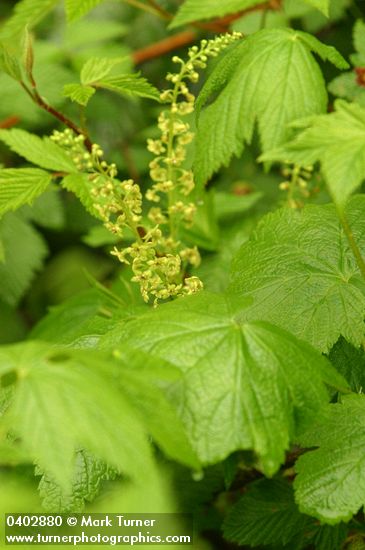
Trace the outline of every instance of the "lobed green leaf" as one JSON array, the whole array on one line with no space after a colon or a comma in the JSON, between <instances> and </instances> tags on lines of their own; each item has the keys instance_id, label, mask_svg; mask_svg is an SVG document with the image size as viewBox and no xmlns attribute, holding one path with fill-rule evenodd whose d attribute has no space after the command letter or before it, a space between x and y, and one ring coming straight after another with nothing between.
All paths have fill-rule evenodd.
<instances>
[{"instance_id":1,"label":"lobed green leaf","mask_svg":"<svg viewBox=\"0 0 365 550\"><path fill-rule=\"evenodd\" d=\"M213 463L223 459L231 453L240 449L252 449L258 454L258 466L267 475L272 476L283 461L285 452L296 431L311 422L328 398L323 382L345 384L329 363L309 346L278 328L265 323L241 323L239 319L242 306L237 298L233 303L223 295L203 293L160 306L157 310L117 324L115 329L101 339L101 346L113 348L123 342L149 353L153 357L166 360L180 368L184 375L182 387L171 395L179 410L192 444L203 463Z\"/></svg>"},{"instance_id":2,"label":"lobed green leaf","mask_svg":"<svg viewBox=\"0 0 365 550\"><path fill-rule=\"evenodd\" d=\"M311 118L299 125L303 129L296 138L277 149L260 156L262 161L285 161L293 162L303 165L309 165L319 161L329 189L335 201L343 206L351 194L358 189L365 177L365 108L359 105L338 99L335 103L335 112Z\"/></svg>"},{"instance_id":3,"label":"lobed green leaf","mask_svg":"<svg viewBox=\"0 0 365 550\"><path fill-rule=\"evenodd\" d=\"M341 67L347 66L346 62L332 47L322 44L313 37L302 32L289 29L270 29L260 31L250 36L227 52L217 64L204 86L198 99L198 109L206 105L198 120L197 144L194 167L198 184L203 184L222 166L227 166L232 156L240 156L246 143L251 143L256 123L264 152L286 141L293 131L288 127L289 123L301 117L323 113L326 109L327 95L323 76L311 52L315 53Z\"/></svg>"},{"instance_id":4,"label":"lobed green leaf","mask_svg":"<svg viewBox=\"0 0 365 550\"><path fill-rule=\"evenodd\" d=\"M81 512L84 508L86 503L93 501L98 494L102 486L103 482L116 479L116 471L108 466L102 461L97 459L91 454L81 450L76 453L74 462L71 489L66 490L46 474L43 474L39 484L39 491L44 509L49 513L74 513Z\"/></svg>"},{"instance_id":5,"label":"lobed green leaf","mask_svg":"<svg viewBox=\"0 0 365 550\"><path fill-rule=\"evenodd\" d=\"M100 80L109 75L113 68L122 62L124 59L123 57L115 58L102 58L94 57L89 59L88 59L81 69L80 78L81 84L85 86L90 85Z\"/></svg>"},{"instance_id":6,"label":"lobed green leaf","mask_svg":"<svg viewBox=\"0 0 365 550\"><path fill-rule=\"evenodd\" d=\"M285 208L264 217L248 242L242 246L232 264L230 293L251 299L252 303L242 314L246 320L265 320L281 326L322 351L328 351L341 335L357 347L364 339L365 293L364 282L333 205L315 206L306 206L301 212ZM364 255L365 213L365 197L357 196L348 202L346 214L355 239Z\"/></svg>"},{"instance_id":7,"label":"lobed green leaf","mask_svg":"<svg viewBox=\"0 0 365 550\"><path fill-rule=\"evenodd\" d=\"M86 106L91 98L95 94L95 89L90 86L86 86L76 83L72 83L64 86L63 91L63 95L70 98L73 101L83 106Z\"/></svg>"},{"instance_id":8,"label":"lobed green leaf","mask_svg":"<svg viewBox=\"0 0 365 550\"><path fill-rule=\"evenodd\" d=\"M145 78L141 77L137 74L124 74L119 76L111 76L103 79L94 84L94 87L106 89L125 96L133 97L134 96L143 97L159 101L159 93L157 89L148 82Z\"/></svg>"},{"instance_id":9,"label":"lobed green leaf","mask_svg":"<svg viewBox=\"0 0 365 550\"><path fill-rule=\"evenodd\" d=\"M47 473L62 487L69 488L71 482L75 451L82 446L117 469L129 475L136 481L143 483L153 466L151 454L142 424L125 398L114 386L110 377L95 367L98 363L94 353L82 352L78 354L74 351L52 348L47 344L39 342L29 342L0 348L0 373L15 372L17 376L12 402L2 420L3 426L21 438L22 445L42 471Z\"/></svg>"},{"instance_id":10,"label":"lobed green leaf","mask_svg":"<svg viewBox=\"0 0 365 550\"><path fill-rule=\"evenodd\" d=\"M267 480L263 479L249 485L247 491L229 511L224 520L223 529L225 538L240 545L256 546L274 544L287 545L298 534L311 527L311 518L300 513L295 503L291 484L283 479Z\"/></svg>"},{"instance_id":11,"label":"lobed green leaf","mask_svg":"<svg viewBox=\"0 0 365 550\"><path fill-rule=\"evenodd\" d=\"M328 406L327 415L323 418L319 418L315 426L301 438L301 444L306 447L318 447L318 449L306 453L300 457L295 466L297 473L295 484L296 500L301 511L316 517L326 523L335 524L341 521L347 521L365 505L365 484L363 472L365 465L365 397L361 394L355 394L342 398L342 403L333 404Z\"/></svg>"}]
</instances>

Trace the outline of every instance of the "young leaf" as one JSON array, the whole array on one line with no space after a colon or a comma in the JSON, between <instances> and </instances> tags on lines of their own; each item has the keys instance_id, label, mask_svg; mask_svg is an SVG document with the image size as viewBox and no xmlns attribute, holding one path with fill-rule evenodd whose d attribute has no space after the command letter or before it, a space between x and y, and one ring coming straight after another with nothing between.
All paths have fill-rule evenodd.
<instances>
[{"instance_id":1,"label":"young leaf","mask_svg":"<svg viewBox=\"0 0 365 550\"><path fill-rule=\"evenodd\" d=\"M100 58L94 57L87 60L81 70L80 77L81 84L85 86L90 85L100 80L109 75L112 69L123 61L123 57L117 58Z\"/></svg>"},{"instance_id":2,"label":"young leaf","mask_svg":"<svg viewBox=\"0 0 365 550\"><path fill-rule=\"evenodd\" d=\"M40 234L28 223L22 220L20 216L9 213L0 221L0 245L3 249L4 261L0 261L0 297L4 302L13 306L17 304L22 297L29 286L34 276L35 272L40 269L47 254L47 246Z\"/></svg>"},{"instance_id":3,"label":"young leaf","mask_svg":"<svg viewBox=\"0 0 365 550\"><path fill-rule=\"evenodd\" d=\"M28 168L20 169L11 168L7 169L0 169L0 218L6 211L15 210L25 204L30 203L38 196L43 193L51 181L52 175L44 170L33 168Z\"/></svg>"},{"instance_id":4,"label":"young leaf","mask_svg":"<svg viewBox=\"0 0 365 550\"><path fill-rule=\"evenodd\" d=\"M33 74L34 60L34 52L33 37L29 31L27 26L24 31L23 46L23 62L25 70L27 77L31 79Z\"/></svg>"},{"instance_id":5,"label":"young leaf","mask_svg":"<svg viewBox=\"0 0 365 550\"><path fill-rule=\"evenodd\" d=\"M250 484L247 491L229 511L223 523L223 530L225 538L240 545L256 546L274 544L286 545L298 534L310 526L311 518L300 513L294 501L292 486L288 481L279 479L269 480L264 479Z\"/></svg>"},{"instance_id":6,"label":"young leaf","mask_svg":"<svg viewBox=\"0 0 365 550\"><path fill-rule=\"evenodd\" d=\"M243 314L247 320L260 319L274 323L288 330L300 338L307 341L322 351L328 351L341 335L357 347L364 339L365 294L363 281L354 257L338 219L333 205L306 206L301 212L285 208L263 218L249 241L243 245L232 264L230 292L252 299L252 303ZM365 209L365 196L356 196L347 204L347 217L356 240L364 255Z\"/></svg>"},{"instance_id":7,"label":"young leaf","mask_svg":"<svg viewBox=\"0 0 365 550\"><path fill-rule=\"evenodd\" d=\"M10 130L0 130L0 140L7 144L12 150L32 163L47 169L52 170L71 172L75 172L76 168L70 157L55 143L48 137L41 138L24 130L18 129L12 129Z\"/></svg>"},{"instance_id":8,"label":"young leaf","mask_svg":"<svg viewBox=\"0 0 365 550\"><path fill-rule=\"evenodd\" d=\"M75 456L73 470L72 485L70 490L66 490L56 483L47 474L43 474L39 484L39 491L43 506L48 513L74 513L81 512L85 506L85 502L92 502L98 494L102 484L104 481L116 479L116 471L108 466L102 461L97 459L91 454L84 451L78 451Z\"/></svg>"},{"instance_id":9,"label":"young leaf","mask_svg":"<svg viewBox=\"0 0 365 550\"><path fill-rule=\"evenodd\" d=\"M300 126L305 128L296 138L279 148L261 156L262 161L285 160L304 165L312 164L317 161L321 162L322 170L330 191L337 202L343 205L351 194L360 186L365 177L365 109L356 104L351 104L338 99L335 103L335 112L315 117L303 122Z\"/></svg>"},{"instance_id":10,"label":"young leaf","mask_svg":"<svg viewBox=\"0 0 365 550\"><path fill-rule=\"evenodd\" d=\"M240 300L236 300L234 305L223 295L203 293L181 299L119 325L101 340L101 346L112 347L122 341L149 353L154 357L166 360L180 368L184 374L182 396L177 389L172 398L177 403L191 441L200 459L205 463L216 463L238 449L253 449L259 457L259 467L268 475L272 475L278 468L296 430L312 420L328 397L322 380L330 380L332 375L339 379L337 374L322 357L309 346L278 328L264 323L239 323Z\"/></svg>"},{"instance_id":11,"label":"young leaf","mask_svg":"<svg viewBox=\"0 0 365 550\"><path fill-rule=\"evenodd\" d=\"M197 183L204 184L209 177L223 165L227 165L233 155L239 156L243 151L244 143L251 143L256 122L260 134L262 150L266 151L284 142L290 135L289 123L301 117L321 113L326 110L327 96L325 85L321 72L311 52L329 60L341 68L347 67L346 63L333 47L327 46L301 32L290 29L269 29L255 33L228 51L217 64L204 86L198 100L198 109L208 103L199 118L198 126L195 168Z\"/></svg>"},{"instance_id":12,"label":"young leaf","mask_svg":"<svg viewBox=\"0 0 365 550\"><path fill-rule=\"evenodd\" d=\"M20 438L23 446L43 472L47 472L52 479L63 487L67 488L72 478L72 471L75 451L81 446L140 483L148 477L148 473L153 467L151 455L142 424L125 398L115 387L111 378L106 375L105 371L99 373L98 360L94 352L68 350L53 348L44 343L30 341L25 343L0 348L0 373L15 372L17 376L12 403L3 418L3 425Z\"/></svg>"},{"instance_id":13,"label":"young leaf","mask_svg":"<svg viewBox=\"0 0 365 550\"><path fill-rule=\"evenodd\" d=\"M215 17L221 17L227 14L238 12L262 3L261 0L226 0L223 2L215 0L186 0L179 9L170 26L170 28L175 28L182 25L196 21L208 19Z\"/></svg>"},{"instance_id":14,"label":"young leaf","mask_svg":"<svg viewBox=\"0 0 365 550\"><path fill-rule=\"evenodd\" d=\"M111 76L94 83L95 88L103 88L122 95L143 97L159 101L159 93L157 89L148 82L145 78L141 77L137 74L124 74L126 75L115 76Z\"/></svg>"},{"instance_id":15,"label":"young leaf","mask_svg":"<svg viewBox=\"0 0 365 550\"><path fill-rule=\"evenodd\" d=\"M63 91L63 95L70 98L73 101L81 105L86 106L91 98L95 94L95 89L90 86L86 86L76 83L72 83L64 86Z\"/></svg>"},{"instance_id":16,"label":"young leaf","mask_svg":"<svg viewBox=\"0 0 365 550\"><path fill-rule=\"evenodd\" d=\"M317 425L301 438L301 444L306 447L318 447L318 449L306 453L297 460L296 467L297 475L295 483L296 500L301 511L317 518L326 523L333 524L343 521L347 521L365 505L364 459L365 455L365 397L361 394L355 394L341 398L343 402L329 405L327 415L323 418L319 419Z\"/></svg>"},{"instance_id":17,"label":"young leaf","mask_svg":"<svg viewBox=\"0 0 365 550\"><path fill-rule=\"evenodd\" d=\"M104 0L65 0L65 6L67 18L69 22L75 21L85 15Z\"/></svg>"},{"instance_id":18,"label":"young leaf","mask_svg":"<svg viewBox=\"0 0 365 550\"><path fill-rule=\"evenodd\" d=\"M114 67L124 61L124 57L112 58L101 58L93 57L86 62L82 68L80 75L81 84L69 84L64 87L64 94L80 104L86 105L91 97L95 92L95 88L103 88L123 95L132 96L139 96L159 100L159 92L145 79L136 74L124 74L116 76L108 76Z\"/></svg>"},{"instance_id":19,"label":"young leaf","mask_svg":"<svg viewBox=\"0 0 365 550\"><path fill-rule=\"evenodd\" d=\"M15 80L19 82L22 80L22 72L21 67L19 61L16 56L13 55L5 46L0 44L0 71L2 71Z\"/></svg>"},{"instance_id":20,"label":"young leaf","mask_svg":"<svg viewBox=\"0 0 365 550\"><path fill-rule=\"evenodd\" d=\"M316 54L324 61L330 61L333 65L339 69L344 69L349 68L349 64L335 48L327 45L323 43L314 36L308 33L298 31L294 31L299 33L302 40L308 47L311 52Z\"/></svg>"}]
</instances>

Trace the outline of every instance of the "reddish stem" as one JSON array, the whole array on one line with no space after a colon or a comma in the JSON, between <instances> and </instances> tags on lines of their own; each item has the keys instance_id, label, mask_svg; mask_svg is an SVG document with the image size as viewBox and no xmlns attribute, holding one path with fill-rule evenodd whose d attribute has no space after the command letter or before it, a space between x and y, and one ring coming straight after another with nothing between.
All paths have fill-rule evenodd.
<instances>
[{"instance_id":1,"label":"reddish stem","mask_svg":"<svg viewBox=\"0 0 365 550\"><path fill-rule=\"evenodd\" d=\"M12 116L10 116L0 122L0 128L3 129L7 129L17 125L20 120L20 119L18 116L14 115Z\"/></svg>"}]
</instances>

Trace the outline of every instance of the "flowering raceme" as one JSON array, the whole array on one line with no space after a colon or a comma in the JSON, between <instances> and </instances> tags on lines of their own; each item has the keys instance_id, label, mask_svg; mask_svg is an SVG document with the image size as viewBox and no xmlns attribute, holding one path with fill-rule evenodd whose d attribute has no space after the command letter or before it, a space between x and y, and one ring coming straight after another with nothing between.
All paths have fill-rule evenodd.
<instances>
[{"instance_id":1,"label":"flowering raceme","mask_svg":"<svg viewBox=\"0 0 365 550\"><path fill-rule=\"evenodd\" d=\"M180 227L189 227L193 224L197 208L195 202L188 199L195 187L193 171L183 166L186 160L186 148L195 137L184 117L194 112L195 97L189 90L186 81L196 83L199 78L198 70L205 68L209 57L216 57L220 51L241 37L240 32L220 36L212 40L202 40L200 45L189 49L187 62L175 55L172 61L180 66L179 72L168 74L166 78L173 86L161 93L160 100L169 106L160 113L158 119L159 139L147 139L147 149L156 156L149 164L152 186L144 193L146 201L154 203L144 216L143 196L139 185L130 179L123 181L118 180L116 166L103 160L104 153L98 144L93 144L90 153L86 150L83 136L77 136L68 129L63 133L55 132L51 138L68 152L78 170L88 173L93 201L93 209L109 231L123 239L125 227L131 231L136 240L127 246L115 246L111 253L121 262L131 265L133 273L132 281L139 283L142 296L147 303L152 297L155 305L161 300L194 293L202 289L202 283L197 276L188 276L189 266L196 267L200 264L200 255L196 246L189 248L179 238Z\"/></svg>"}]
</instances>

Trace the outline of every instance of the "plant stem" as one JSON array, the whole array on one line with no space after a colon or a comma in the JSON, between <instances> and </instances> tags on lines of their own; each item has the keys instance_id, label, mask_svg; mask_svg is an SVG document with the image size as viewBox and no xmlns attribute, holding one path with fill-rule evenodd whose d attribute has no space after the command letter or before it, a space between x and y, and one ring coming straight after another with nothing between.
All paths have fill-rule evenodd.
<instances>
[{"instance_id":1,"label":"plant stem","mask_svg":"<svg viewBox=\"0 0 365 550\"><path fill-rule=\"evenodd\" d=\"M132 216L129 211L125 211L126 218L129 228L132 230L136 237L136 240L140 243L142 243L143 242L142 237L140 233L139 228L134 222L132 218Z\"/></svg>"},{"instance_id":2,"label":"plant stem","mask_svg":"<svg viewBox=\"0 0 365 550\"><path fill-rule=\"evenodd\" d=\"M267 7L265 7L262 11L260 25L260 30L264 29L266 25L266 22L269 8Z\"/></svg>"},{"instance_id":3,"label":"plant stem","mask_svg":"<svg viewBox=\"0 0 365 550\"><path fill-rule=\"evenodd\" d=\"M136 65L165 54L192 43L198 38L197 33L191 30L186 30L154 43L135 51L132 55L133 60ZM256 11L266 11L265 18L268 10L277 10L281 7L279 0L271 0L271 2L263 2L263 3L209 22L191 22L190 25L200 30L218 33L228 32L230 24L244 15ZM160 11L160 16L167 20L171 20L171 15L160 7L157 10L157 3L153 0L149 0L150 8L153 6L155 10L153 13L157 15L156 11ZM124 0L132 5L140 8L146 10L146 6L138 0ZM150 13L152 9L147 9Z\"/></svg>"},{"instance_id":4,"label":"plant stem","mask_svg":"<svg viewBox=\"0 0 365 550\"><path fill-rule=\"evenodd\" d=\"M181 68L179 75L174 87L171 102L169 125L169 138L167 146L167 158L172 160L174 151L174 126L176 119L176 114L172 108L177 102L181 83L187 72L186 63ZM171 163L168 164L168 173L167 178L175 184L176 182L176 171ZM169 213L169 218L170 232L172 237L175 238L176 229L175 226L175 220L173 215ZM174 199L174 188L173 190L168 192L168 207L172 206ZM198 52L190 61L192 61L202 53Z\"/></svg>"},{"instance_id":5,"label":"plant stem","mask_svg":"<svg viewBox=\"0 0 365 550\"><path fill-rule=\"evenodd\" d=\"M88 134L87 129L87 121L86 117L85 106L81 105L79 106L80 122L80 126L82 131L84 135L87 135Z\"/></svg>"},{"instance_id":6,"label":"plant stem","mask_svg":"<svg viewBox=\"0 0 365 550\"><path fill-rule=\"evenodd\" d=\"M16 125L20 120L20 119L18 116L14 115L12 116L10 116L0 122L0 128L3 129L7 129L12 127Z\"/></svg>"},{"instance_id":7,"label":"plant stem","mask_svg":"<svg viewBox=\"0 0 365 550\"><path fill-rule=\"evenodd\" d=\"M189 30L187 31L183 31L174 35L157 42L149 45L133 52L132 57L135 64L140 64L152 59L157 58L165 54L194 42L197 38L197 33L193 31Z\"/></svg>"},{"instance_id":8,"label":"plant stem","mask_svg":"<svg viewBox=\"0 0 365 550\"><path fill-rule=\"evenodd\" d=\"M296 208L295 203L294 196L300 171L300 167L299 165L295 165L292 172L291 176L289 189L287 201L290 208Z\"/></svg>"},{"instance_id":9,"label":"plant stem","mask_svg":"<svg viewBox=\"0 0 365 550\"><path fill-rule=\"evenodd\" d=\"M339 219L346 236L351 249L356 260L358 266L363 278L365 279L365 263L354 237L353 233L346 217L343 209L338 205L336 201L334 201L337 213Z\"/></svg>"},{"instance_id":10,"label":"plant stem","mask_svg":"<svg viewBox=\"0 0 365 550\"><path fill-rule=\"evenodd\" d=\"M62 113L58 111L46 102L40 95L37 89L34 79L31 80L32 87L31 91L26 84L22 80L20 83L23 88L32 100L35 103L41 108L46 111L76 133L78 135L83 135L85 138L85 145L89 152L92 150L92 143L90 139L81 128L78 127L75 123Z\"/></svg>"},{"instance_id":11,"label":"plant stem","mask_svg":"<svg viewBox=\"0 0 365 550\"><path fill-rule=\"evenodd\" d=\"M178 99L179 88L184 74L184 70L183 67L180 73L178 81L175 84L173 91L173 95L171 101L171 106L169 122L169 138L167 146L167 158L171 161L173 157L174 149L174 125L176 118L176 114L172 111L172 106L176 104ZM167 175L167 179L175 184L176 182L176 174L173 166L171 162L168 165ZM175 238L175 222L173 214L169 212L169 218L170 232L172 237ZM174 202L174 188L168 192L168 207L172 206Z\"/></svg>"}]
</instances>

